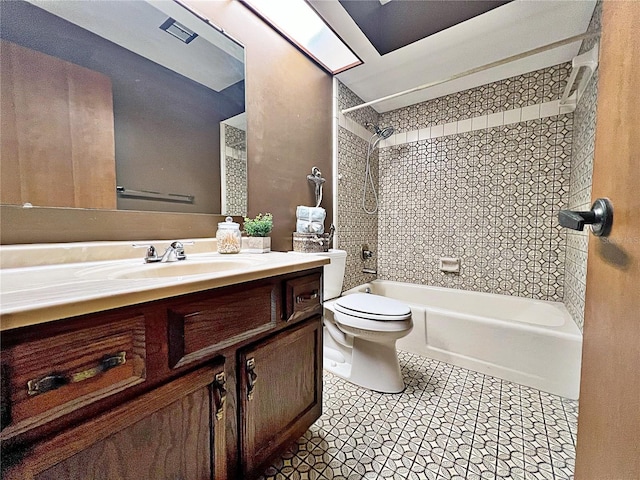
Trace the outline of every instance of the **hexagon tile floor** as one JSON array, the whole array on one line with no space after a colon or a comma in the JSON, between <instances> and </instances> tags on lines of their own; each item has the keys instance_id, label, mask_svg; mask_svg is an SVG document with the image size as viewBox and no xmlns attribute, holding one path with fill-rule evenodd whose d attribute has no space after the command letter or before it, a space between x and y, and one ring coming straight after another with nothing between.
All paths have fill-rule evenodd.
<instances>
[{"instance_id":1,"label":"hexagon tile floor","mask_svg":"<svg viewBox=\"0 0 640 480\"><path fill-rule=\"evenodd\" d=\"M407 388L402 394L383 394L360 388L324 371L323 416L285 454L266 470L261 480L284 479L392 479L396 480L495 479L533 479L564 480L573 478L578 407L577 402L420 356L400 351L399 356Z\"/></svg>"}]
</instances>

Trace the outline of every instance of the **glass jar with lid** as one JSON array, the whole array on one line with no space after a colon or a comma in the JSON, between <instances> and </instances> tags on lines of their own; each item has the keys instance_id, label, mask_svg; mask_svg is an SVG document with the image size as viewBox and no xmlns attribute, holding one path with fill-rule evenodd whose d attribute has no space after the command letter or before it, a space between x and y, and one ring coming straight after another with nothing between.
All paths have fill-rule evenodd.
<instances>
[{"instance_id":1,"label":"glass jar with lid","mask_svg":"<svg viewBox=\"0 0 640 480\"><path fill-rule=\"evenodd\" d=\"M239 253L241 249L241 235L239 223L233 222L232 217L226 217L225 222L218 223L218 227L216 235L217 247L217 251L222 254L230 254Z\"/></svg>"}]
</instances>

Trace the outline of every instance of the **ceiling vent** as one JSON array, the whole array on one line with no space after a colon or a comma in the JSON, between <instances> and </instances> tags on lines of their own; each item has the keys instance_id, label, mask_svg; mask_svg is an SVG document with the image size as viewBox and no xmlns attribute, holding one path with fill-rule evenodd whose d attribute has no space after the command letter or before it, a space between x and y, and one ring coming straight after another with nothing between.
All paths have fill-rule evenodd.
<instances>
[{"instance_id":1,"label":"ceiling vent","mask_svg":"<svg viewBox=\"0 0 640 480\"><path fill-rule=\"evenodd\" d=\"M168 18L159 28L163 30L187 44L193 41L198 35L194 32L177 22L172 18Z\"/></svg>"}]
</instances>

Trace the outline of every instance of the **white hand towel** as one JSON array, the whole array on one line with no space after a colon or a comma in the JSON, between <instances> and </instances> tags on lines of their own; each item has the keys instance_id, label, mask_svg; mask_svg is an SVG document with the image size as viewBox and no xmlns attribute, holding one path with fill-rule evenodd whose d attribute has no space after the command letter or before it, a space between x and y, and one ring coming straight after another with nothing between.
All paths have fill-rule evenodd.
<instances>
[{"instance_id":1,"label":"white hand towel","mask_svg":"<svg viewBox=\"0 0 640 480\"><path fill-rule=\"evenodd\" d=\"M320 234L324 233L324 224L320 222L309 222L305 220L298 219L296 226L296 231L299 233L313 233Z\"/></svg>"},{"instance_id":2,"label":"white hand towel","mask_svg":"<svg viewBox=\"0 0 640 480\"><path fill-rule=\"evenodd\" d=\"M321 207L317 207L297 206L297 212L296 210L297 219L302 220L309 222L318 222L323 223L326 217L326 213L325 209Z\"/></svg>"}]
</instances>

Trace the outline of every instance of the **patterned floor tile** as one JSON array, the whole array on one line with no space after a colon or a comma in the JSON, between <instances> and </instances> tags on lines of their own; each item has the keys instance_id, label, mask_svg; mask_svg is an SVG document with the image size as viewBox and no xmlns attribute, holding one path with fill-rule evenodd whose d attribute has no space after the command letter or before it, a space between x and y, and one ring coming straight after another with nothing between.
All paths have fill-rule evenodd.
<instances>
[{"instance_id":1,"label":"patterned floor tile","mask_svg":"<svg viewBox=\"0 0 640 480\"><path fill-rule=\"evenodd\" d=\"M573 478L578 410L578 403L530 388L405 352L398 353L407 388L400 394L383 394L358 387L328 373L324 372L323 415L301 438L287 449L264 473L260 480L354 480L359 479L392 480L507 480L567 480Z\"/></svg>"}]
</instances>

